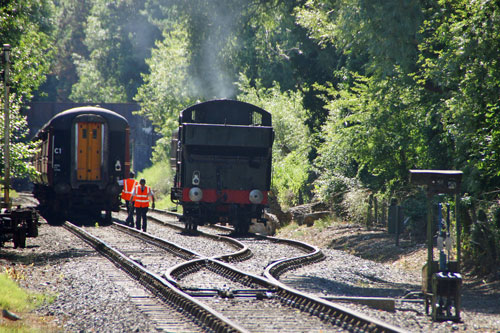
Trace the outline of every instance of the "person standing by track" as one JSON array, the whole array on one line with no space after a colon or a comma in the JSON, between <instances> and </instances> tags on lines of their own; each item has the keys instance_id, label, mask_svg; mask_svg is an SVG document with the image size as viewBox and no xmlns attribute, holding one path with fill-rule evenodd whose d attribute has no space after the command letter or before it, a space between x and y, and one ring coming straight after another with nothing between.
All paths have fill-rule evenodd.
<instances>
[{"instance_id":1,"label":"person standing by track","mask_svg":"<svg viewBox=\"0 0 500 333\"><path fill-rule=\"evenodd\" d=\"M152 190L149 186L145 186L146 182L143 177L139 182L134 188L132 192L132 200L134 203L136 214L136 229L141 230L141 219L142 221L142 231L146 232L147 226L147 216L146 216L149 206L151 200L152 204L152 208L155 209L155 200L154 195Z\"/></svg>"},{"instance_id":2,"label":"person standing by track","mask_svg":"<svg viewBox=\"0 0 500 333\"><path fill-rule=\"evenodd\" d=\"M120 181L119 184L124 186L123 188L121 196L123 200L125 200L126 207L128 215L126 219L126 224L132 227L134 226L133 216L134 212L134 205L132 202L132 193L134 189L138 182L134 179L135 177L134 171L129 173L129 178Z\"/></svg>"}]
</instances>

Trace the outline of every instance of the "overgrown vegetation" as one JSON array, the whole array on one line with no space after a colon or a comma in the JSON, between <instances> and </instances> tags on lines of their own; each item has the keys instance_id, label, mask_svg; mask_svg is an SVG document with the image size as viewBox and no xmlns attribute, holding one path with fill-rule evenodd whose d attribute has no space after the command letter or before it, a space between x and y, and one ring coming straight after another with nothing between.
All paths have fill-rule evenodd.
<instances>
[{"instance_id":1,"label":"overgrown vegetation","mask_svg":"<svg viewBox=\"0 0 500 333\"><path fill-rule=\"evenodd\" d=\"M5 332L23 332L44 331L49 329L50 322L38 322L38 317L32 321L26 320L30 316L29 312L45 302L52 302L54 297L35 293L29 292L19 287L16 282L25 278L21 272L13 268L2 267L3 272L0 275L0 309L9 311L11 313L24 319L20 321L12 321L4 320L2 325L0 325L0 331Z\"/></svg>"},{"instance_id":2,"label":"overgrown vegetation","mask_svg":"<svg viewBox=\"0 0 500 333\"><path fill-rule=\"evenodd\" d=\"M110 102L140 102L142 114L151 119L162 138L155 149L154 160L163 169L168 158L170 137L180 110L195 102L216 98L235 98L259 105L273 114L276 136L273 154L273 191L281 205L286 207L315 200L325 202L339 215L366 224L370 200L388 203L392 197L404 204L413 229L418 231L422 198L408 182L408 169L454 169L463 171L462 192L463 215L469 216L469 226L464 231L464 249L468 258L498 273L497 263L499 227L494 212L500 198L500 154L500 67L498 63L500 45L500 14L495 1L442 0L434 2L424 1L298 0L290 1L238 0L234 1L132 0L39 1L23 0L1 5L0 33L3 42L11 43L14 51L15 91L14 111L18 109L43 80L51 64L47 82L37 93L36 100ZM30 153L30 149L20 149L14 160L20 171L28 164L19 162ZM475 235L485 235L493 245L478 249ZM478 221L475 211L486 211L486 221ZM26 125L20 121L18 130L21 134ZM52 57L55 48L59 57Z\"/></svg>"},{"instance_id":3,"label":"overgrown vegetation","mask_svg":"<svg viewBox=\"0 0 500 333\"><path fill-rule=\"evenodd\" d=\"M172 185L173 179L173 173L168 161L163 160L146 169L141 171L136 177L137 181L143 178L146 180L146 184L152 188L155 195L155 207L163 209L171 209L174 205L170 200L170 189Z\"/></svg>"}]
</instances>

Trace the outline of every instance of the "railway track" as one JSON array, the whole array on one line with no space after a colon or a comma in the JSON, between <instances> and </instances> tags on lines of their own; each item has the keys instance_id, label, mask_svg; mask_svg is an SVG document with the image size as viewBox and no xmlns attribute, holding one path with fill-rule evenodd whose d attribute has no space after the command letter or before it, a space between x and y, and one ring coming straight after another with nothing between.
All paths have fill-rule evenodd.
<instances>
[{"instance_id":1,"label":"railway track","mask_svg":"<svg viewBox=\"0 0 500 333\"><path fill-rule=\"evenodd\" d=\"M166 304L170 311L176 310L189 320L193 321L202 331L229 332L244 332L245 330L208 307L180 291L156 272L152 272L149 268L161 269L162 265L156 267L153 263L161 258L155 255L155 261L144 260L144 257L135 251L137 248L141 252L146 251L145 246L154 246L157 250L162 249L166 255L161 257L171 263L172 258L177 256L183 257L190 251L165 241L165 246L154 245L142 237L144 233L138 232L131 243L141 243L138 247L134 245L129 249L130 242L117 240L123 236L122 234L118 237L116 233L117 228L113 227L102 228L97 232L89 232L69 222L65 222L64 227L88 243L103 255L141 284ZM100 238L95 236L94 233L104 234L108 231L107 240L114 239L114 245L121 248L115 248ZM120 244L128 244L125 249ZM167 246L171 251L163 249ZM147 253L155 252L150 249ZM131 233L135 231L129 229ZM123 229L119 226L118 230Z\"/></svg>"},{"instance_id":2,"label":"railway track","mask_svg":"<svg viewBox=\"0 0 500 333\"><path fill-rule=\"evenodd\" d=\"M156 295L174 309L178 309L205 331L308 331L320 329L326 331L393 332L399 329L325 301L272 282L282 272L297 266L320 260L322 255L320 251L303 243L264 237L244 238L235 240L224 235L228 233L228 229L217 227L217 231L210 234L200 231L196 237L183 235L181 224L167 222L163 219L161 229L164 233L167 228L175 231L166 236L176 241L182 239L203 239L199 243L204 245L204 251L193 250L161 240L164 236L152 236L115 223L111 228L87 228L90 233L83 229L67 226L119 266L142 283ZM252 252L256 244L263 244L268 249L273 246L283 246L295 249L291 258L272 259L272 265L267 265L267 273L259 270L252 274L235 267L250 258L260 260L258 255L253 257L246 244L252 244ZM128 248L120 250L123 244L137 243L137 250ZM223 247L217 244L216 250L207 250L213 243L224 243ZM156 233L155 227L150 223L151 232ZM114 231L106 236L106 229ZM164 268L173 266L166 273ZM147 254L142 257L137 251ZM193 279L203 284L192 283ZM213 254L222 249L218 256ZM133 236L136 240L126 239ZM116 233L119 229L120 237Z\"/></svg>"}]
</instances>

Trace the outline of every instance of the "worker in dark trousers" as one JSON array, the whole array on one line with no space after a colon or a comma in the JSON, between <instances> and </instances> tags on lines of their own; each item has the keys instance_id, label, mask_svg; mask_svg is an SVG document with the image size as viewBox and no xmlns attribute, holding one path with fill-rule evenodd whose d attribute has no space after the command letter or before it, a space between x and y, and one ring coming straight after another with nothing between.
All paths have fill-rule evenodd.
<instances>
[{"instance_id":1,"label":"worker in dark trousers","mask_svg":"<svg viewBox=\"0 0 500 333\"><path fill-rule=\"evenodd\" d=\"M151 200L152 204L152 208L155 209L155 200L153 192L150 187L145 185L147 183L143 177L135 187L132 193L132 200L134 201L134 205L136 213L136 229L141 230L141 219L142 221L142 231L146 232L147 226L147 216L146 216L149 206Z\"/></svg>"},{"instance_id":2,"label":"worker in dark trousers","mask_svg":"<svg viewBox=\"0 0 500 333\"><path fill-rule=\"evenodd\" d=\"M128 215L126 219L126 224L132 227L134 226L133 218L134 210L134 205L131 200L132 198L132 193L134 189L138 182L134 179L135 177L134 171L129 173L129 178L119 181L119 184L123 186L121 196L123 200L125 200L126 207Z\"/></svg>"}]
</instances>

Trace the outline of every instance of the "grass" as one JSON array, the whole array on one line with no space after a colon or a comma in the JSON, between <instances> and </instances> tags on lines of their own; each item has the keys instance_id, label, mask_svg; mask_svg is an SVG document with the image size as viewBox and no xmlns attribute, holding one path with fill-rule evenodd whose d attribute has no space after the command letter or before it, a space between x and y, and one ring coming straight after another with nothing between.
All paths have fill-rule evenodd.
<instances>
[{"instance_id":1,"label":"grass","mask_svg":"<svg viewBox=\"0 0 500 333\"><path fill-rule=\"evenodd\" d=\"M1 310L7 310L21 318L21 320L11 320L4 318L0 318L0 332L40 332L55 331L56 327L51 322L51 318L38 316L31 311L45 302L53 302L54 297L30 292L18 286L15 280L24 279L24 274L12 268L5 268L5 273L0 273L0 306Z\"/></svg>"},{"instance_id":2,"label":"grass","mask_svg":"<svg viewBox=\"0 0 500 333\"><path fill-rule=\"evenodd\" d=\"M300 229L316 229L319 231L321 231L326 228L334 224L339 223L334 217L330 216L327 216L322 218L315 221L314 220L314 224L310 227L305 227L307 226L302 227L300 226L294 221L280 228L280 231L287 232L285 233L297 232L299 236L300 235L304 235L304 231Z\"/></svg>"},{"instance_id":3,"label":"grass","mask_svg":"<svg viewBox=\"0 0 500 333\"><path fill-rule=\"evenodd\" d=\"M0 274L0 307L7 310L11 311L25 311L30 309L32 305L30 301L28 293L23 290L24 289L19 288L15 282L9 278L7 274L3 273L4 274Z\"/></svg>"}]
</instances>

